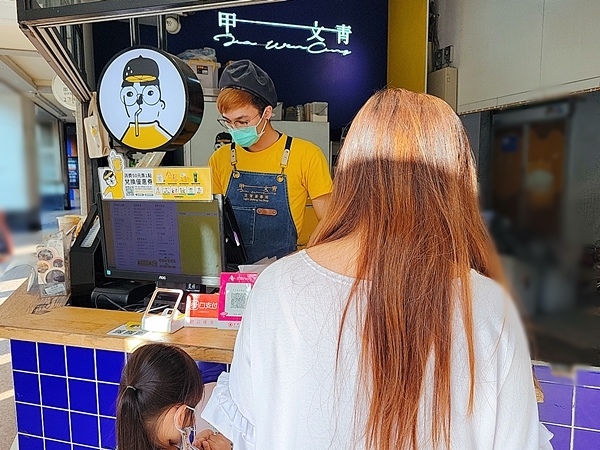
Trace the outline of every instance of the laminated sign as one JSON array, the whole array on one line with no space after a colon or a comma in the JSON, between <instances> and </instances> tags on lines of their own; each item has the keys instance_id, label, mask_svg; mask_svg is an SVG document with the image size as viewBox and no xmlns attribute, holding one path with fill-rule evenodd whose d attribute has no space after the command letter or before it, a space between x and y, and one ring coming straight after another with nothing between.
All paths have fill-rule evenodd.
<instances>
[{"instance_id":1,"label":"laminated sign","mask_svg":"<svg viewBox=\"0 0 600 450\"><path fill-rule=\"evenodd\" d=\"M151 47L137 46L125 50L114 56L104 69L99 81L98 96L99 115L106 128L116 141L132 150L143 151L169 150L179 147L191 139L201 123L204 107L203 91L200 83L189 66L178 58L163 51Z\"/></svg>"},{"instance_id":2,"label":"laminated sign","mask_svg":"<svg viewBox=\"0 0 600 450\"><path fill-rule=\"evenodd\" d=\"M126 168L123 156L112 150L108 156L109 167L98 167L98 176L101 195L104 200L119 200L123 199L168 200L212 201L212 185L210 167L166 167L144 168Z\"/></svg>"}]
</instances>

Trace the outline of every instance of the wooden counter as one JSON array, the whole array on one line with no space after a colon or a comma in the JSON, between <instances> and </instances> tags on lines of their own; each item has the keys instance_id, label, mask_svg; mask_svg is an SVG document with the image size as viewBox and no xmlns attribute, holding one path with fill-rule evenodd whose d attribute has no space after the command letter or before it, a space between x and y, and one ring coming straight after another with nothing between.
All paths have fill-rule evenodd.
<instances>
[{"instance_id":1,"label":"wooden counter","mask_svg":"<svg viewBox=\"0 0 600 450\"><path fill-rule=\"evenodd\" d=\"M141 321L141 313L62 306L66 303L66 298L55 297L50 300L40 298L39 294L28 293L24 282L0 307L0 338L4 338L119 351L131 352L139 346L149 342L162 342L176 345L182 348L196 361L204 361L230 363L233 355L236 331L207 328L185 328L172 334L149 333L142 337L131 337L109 336L107 332L127 322Z\"/></svg>"}]
</instances>

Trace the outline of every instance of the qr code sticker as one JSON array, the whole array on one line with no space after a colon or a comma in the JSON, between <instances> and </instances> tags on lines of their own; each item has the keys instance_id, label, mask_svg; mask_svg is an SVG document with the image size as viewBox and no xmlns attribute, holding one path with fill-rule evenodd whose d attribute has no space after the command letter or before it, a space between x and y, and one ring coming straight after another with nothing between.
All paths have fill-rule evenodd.
<instances>
[{"instance_id":1,"label":"qr code sticker","mask_svg":"<svg viewBox=\"0 0 600 450\"><path fill-rule=\"evenodd\" d=\"M225 300L225 310L228 316L241 316L245 308L252 286L250 283L229 283L226 285Z\"/></svg>"}]
</instances>

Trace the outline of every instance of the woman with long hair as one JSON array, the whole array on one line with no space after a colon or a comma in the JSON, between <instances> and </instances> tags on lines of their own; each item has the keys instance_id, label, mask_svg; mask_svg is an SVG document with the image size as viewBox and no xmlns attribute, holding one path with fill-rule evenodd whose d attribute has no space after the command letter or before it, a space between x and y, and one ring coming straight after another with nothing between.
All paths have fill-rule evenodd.
<instances>
[{"instance_id":1,"label":"woman with long hair","mask_svg":"<svg viewBox=\"0 0 600 450\"><path fill-rule=\"evenodd\" d=\"M505 287L499 258L479 213L475 166L467 137L458 117L445 102L432 96L390 88L373 95L355 117L341 151L329 209L307 249L276 262L263 272L253 288L236 342L231 373L222 375L202 416L233 441L235 449L350 449L387 450L420 449L529 449L550 448L550 434L539 422L527 340L516 308Z\"/></svg>"}]
</instances>

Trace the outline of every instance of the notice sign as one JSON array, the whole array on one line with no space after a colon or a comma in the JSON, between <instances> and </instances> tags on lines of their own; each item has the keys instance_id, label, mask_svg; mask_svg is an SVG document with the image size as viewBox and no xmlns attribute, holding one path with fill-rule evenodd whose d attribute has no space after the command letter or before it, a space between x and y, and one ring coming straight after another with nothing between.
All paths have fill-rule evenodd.
<instances>
[{"instance_id":1,"label":"notice sign","mask_svg":"<svg viewBox=\"0 0 600 450\"><path fill-rule=\"evenodd\" d=\"M113 138L121 144L133 150L142 151L169 150L181 146L191 138L198 128L202 119L204 104L202 89L200 83L189 66L177 57L157 49L139 46L130 48L116 55L104 69L99 81L98 94L98 104L100 117Z\"/></svg>"},{"instance_id":2,"label":"notice sign","mask_svg":"<svg viewBox=\"0 0 600 450\"><path fill-rule=\"evenodd\" d=\"M98 169L100 188L103 199L148 199L212 201L212 184L210 168L206 167L168 167L146 168L125 168L124 158L113 150L108 157L110 167L103 167Z\"/></svg>"}]
</instances>

